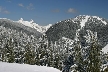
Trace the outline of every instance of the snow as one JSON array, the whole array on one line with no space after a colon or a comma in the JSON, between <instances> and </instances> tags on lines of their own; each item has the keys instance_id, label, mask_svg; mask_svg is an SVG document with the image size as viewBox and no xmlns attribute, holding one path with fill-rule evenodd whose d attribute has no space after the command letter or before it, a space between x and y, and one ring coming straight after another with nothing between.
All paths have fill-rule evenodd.
<instances>
[{"instance_id":1,"label":"snow","mask_svg":"<svg viewBox=\"0 0 108 72\"><path fill-rule=\"evenodd\" d=\"M92 18L96 18L96 19L101 21L102 23L106 25L108 23L106 21L102 20L103 19L97 16L84 15L80 15L75 18L73 19L75 20L79 20L80 22L81 28L85 26L85 23L89 20L87 19L92 19L92 21L94 20ZM96 21L94 21L94 22L95 22Z\"/></svg>"},{"instance_id":2,"label":"snow","mask_svg":"<svg viewBox=\"0 0 108 72\"><path fill-rule=\"evenodd\" d=\"M0 18L1 19L8 19L6 18Z\"/></svg>"},{"instance_id":3,"label":"snow","mask_svg":"<svg viewBox=\"0 0 108 72\"><path fill-rule=\"evenodd\" d=\"M102 51L105 55L108 51L108 43L103 49L102 47Z\"/></svg>"},{"instance_id":4,"label":"snow","mask_svg":"<svg viewBox=\"0 0 108 72\"><path fill-rule=\"evenodd\" d=\"M81 20L83 21L79 22L81 23L81 28L85 26L85 23L89 20L87 19L91 16L86 15L88 16L85 16L85 18Z\"/></svg>"},{"instance_id":5,"label":"snow","mask_svg":"<svg viewBox=\"0 0 108 72\"><path fill-rule=\"evenodd\" d=\"M0 19L9 20L13 22L15 21L10 20L12 19L4 18L0 18Z\"/></svg>"},{"instance_id":6,"label":"snow","mask_svg":"<svg viewBox=\"0 0 108 72\"><path fill-rule=\"evenodd\" d=\"M75 42L71 39L64 37L61 38L66 41L66 46L68 46L68 44L71 45Z\"/></svg>"},{"instance_id":7,"label":"snow","mask_svg":"<svg viewBox=\"0 0 108 72\"><path fill-rule=\"evenodd\" d=\"M106 64L104 64L100 67L104 70L107 68L108 64L107 62Z\"/></svg>"},{"instance_id":8,"label":"snow","mask_svg":"<svg viewBox=\"0 0 108 72\"><path fill-rule=\"evenodd\" d=\"M52 67L40 66L34 65L22 64L10 63L0 62L0 72L62 72L60 71L59 70Z\"/></svg>"},{"instance_id":9,"label":"snow","mask_svg":"<svg viewBox=\"0 0 108 72\"><path fill-rule=\"evenodd\" d=\"M91 17L96 18L106 25L107 23L106 22L102 20L102 18L97 17L99 16L93 16Z\"/></svg>"},{"instance_id":10,"label":"snow","mask_svg":"<svg viewBox=\"0 0 108 72\"><path fill-rule=\"evenodd\" d=\"M45 33L52 25L53 24L50 24L46 26L41 26L37 24L31 19L31 21L24 21L22 17L21 19L15 22L21 23L26 26L36 29L37 31L41 33Z\"/></svg>"}]
</instances>

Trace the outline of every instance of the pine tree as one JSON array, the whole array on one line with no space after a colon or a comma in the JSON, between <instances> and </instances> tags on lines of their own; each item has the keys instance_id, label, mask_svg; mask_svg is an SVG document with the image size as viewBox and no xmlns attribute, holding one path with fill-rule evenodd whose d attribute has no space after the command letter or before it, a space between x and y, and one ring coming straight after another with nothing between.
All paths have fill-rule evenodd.
<instances>
[{"instance_id":1,"label":"pine tree","mask_svg":"<svg viewBox=\"0 0 108 72\"><path fill-rule=\"evenodd\" d=\"M24 55L24 63L33 65L34 63L35 65L35 53L31 47L31 46L32 45L28 44L27 43Z\"/></svg>"},{"instance_id":2,"label":"pine tree","mask_svg":"<svg viewBox=\"0 0 108 72\"><path fill-rule=\"evenodd\" d=\"M7 62L7 46L7 45L3 47L5 48L2 48L1 60L1 61L6 62Z\"/></svg>"},{"instance_id":3,"label":"pine tree","mask_svg":"<svg viewBox=\"0 0 108 72\"><path fill-rule=\"evenodd\" d=\"M53 46L51 45L49 46L48 55L48 66L53 67L54 67L54 61L53 63L54 59L53 54L54 56L53 50Z\"/></svg>"},{"instance_id":4,"label":"pine tree","mask_svg":"<svg viewBox=\"0 0 108 72\"><path fill-rule=\"evenodd\" d=\"M81 45L80 36L78 31L76 32L76 36L75 40L73 44L74 50L74 54L73 52L74 55L74 59L75 57L74 63L76 64L75 69L75 71L84 72L100 72L101 68L101 64L102 66L101 61L101 47L98 41L97 37L97 33L96 32L92 32L89 30L88 29L87 34L88 35L84 36L85 38L85 42L86 40L85 46L83 46Z\"/></svg>"},{"instance_id":5,"label":"pine tree","mask_svg":"<svg viewBox=\"0 0 108 72\"><path fill-rule=\"evenodd\" d=\"M75 59L74 62L77 66L78 67L75 67L76 70L80 72L85 72L84 65L83 67L83 62L82 49L80 38L78 29L76 32L76 36L73 44L74 52L73 54Z\"/></svg>"},{"instance_id":6,"label":"pine tree","mask_svg":"<svg viewBox=\"0 0 108 72\"><path fill-rule=\"evenodd\" d=\"M14 52L13 39L11 37L7 42L6 46L7 52L7 59L9 63L11 63L15 62L15 56Z\"/></svg>"},{"instance_id":7,"label":"pine tree","mask_svg":"<svg viewBox=\"0 0 108 72\"><path fill-rule=\"evenodd\" d=\"M101 53L101 46L100 46L97 38L97 34L95 31L94 33L89 30L88 29L88 34L89 38L87 39L89 47L88 48L88 54L87 58L88 56L87 60L88 62L87 71L90 72L100 72L101 66L101 55L100 57Z\"/></svg>"}]
</instances>

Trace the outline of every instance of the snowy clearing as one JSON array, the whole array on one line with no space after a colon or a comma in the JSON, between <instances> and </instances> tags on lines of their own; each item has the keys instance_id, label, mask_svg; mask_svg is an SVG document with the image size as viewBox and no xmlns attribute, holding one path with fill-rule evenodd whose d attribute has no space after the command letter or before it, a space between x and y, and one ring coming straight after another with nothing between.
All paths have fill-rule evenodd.
<instances>
[{"instance_id":1,"label":"snowy clearing","mask_svg":"<svg viewBox=\"0 0 108 72\"><path fill-rule=\"evenodd\" d=\"M0 72L62 72L52 67L40 66L34 65L22 64L10 63L0 62Z\"/></svg>"}]
</instances>

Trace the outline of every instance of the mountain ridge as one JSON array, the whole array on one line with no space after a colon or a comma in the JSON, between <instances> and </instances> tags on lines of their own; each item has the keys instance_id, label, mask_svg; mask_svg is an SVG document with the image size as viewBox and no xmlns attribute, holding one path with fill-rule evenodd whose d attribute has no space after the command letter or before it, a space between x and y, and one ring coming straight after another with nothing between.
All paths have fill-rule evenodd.
<instances>
[{"instance_id":1,"label":"mountain ridge","mask_svg":"<svg viewBox=\"0 0 108 72\"><path fill-rule=\"evenodd\" d=\"M52 27L52 24L49 24L45 26L42 26L36 23L31 19L30 21L26 21L22 18L21 17L18 21L14 21L10 19L6 18L0 18L0 19L7 20L12 21L10 22L20 23L24 25L32 28L37 30L38 32L42 33L42 34L46 32L51 25Z\"/></svg>"},{"instance_id":2,"label":"mountain ridge","mask_svg":"<svg viewBox=\"0 0 108 72\"><path fill-rule=\"evenodd\" d=\"M48 29L51 25L52 27L52 24L49 24L45 26L41 26L36 23L31 19L30 21L24 21L23 18L19 18L21 19L15 22L17 22L21 23L25 25L35 29L39 32L41 33L45 33Z\"/></svg>"},{"instance_id":3,"label":"mountain ridge","mask_svg":"<svg viewBox=\"0 0 108 72\"><path fill-rule=\"evenodd\" d=\"M98 35L100 42L103 41L102 44L105 42L105 43L104 47L107 43L108 41L108 35L107 31L105 31L104 32L105 28L107 30L108 22L108 20L100 17L98 16L83 15L79 15L79 16L74 17L76 18L72 18L61 21L58 22L53 25L46 31L46 35L48 36L49 41L53 41L53 42L58 40L62 37L71 38L69 39L74 39L75 38L76 30L80 29L80 31L81 29L80 34L82 37L83 39L83 37L86 33L86 29L87 31L88 29L94 32L97 32L98 34ZM107 39L106 41L103 37L107 38ZM107 34L106 36L104 35Z\"/></svg>"},{"instance_id":4,"label":"mountain ridge","mask_svg":"<svg viewBox=\"0 0 108 72\"><path fill-rule=\"evenodd\" d=\"M3 18L1 19L0 20L0 26L2 26L8 29L10 29L15 30L19 32L23 32L27 34L28 35L34 35L38 37L42 35L42 33L38 32L36 29L26 26L25 25L14 21L9 19Z\"/></svg>"}]
</instances>

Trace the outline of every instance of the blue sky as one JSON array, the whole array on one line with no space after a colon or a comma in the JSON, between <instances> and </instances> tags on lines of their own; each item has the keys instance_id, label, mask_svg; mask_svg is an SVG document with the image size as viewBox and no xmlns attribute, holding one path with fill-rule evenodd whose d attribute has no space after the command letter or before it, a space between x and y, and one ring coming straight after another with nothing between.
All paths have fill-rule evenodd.
<instances>
[{"instance_id":1,"label":"blue sky","mask_svg":"<svg viewBox=\"0 0 108 72\"><path fill-rule=\"evenodd\" d=\"M22 19L30 21L32 19L37 23L41 25L53 24L57 22L57 21L64 20L70 18L74 18L75 16L82 15L92 15L99 16L105 18L107 18L108 20L108 0L1 0L0 3L0 18L8 18L14 20L19 20L20 18L24 18Z\"/></svg>"}]
</instances>

